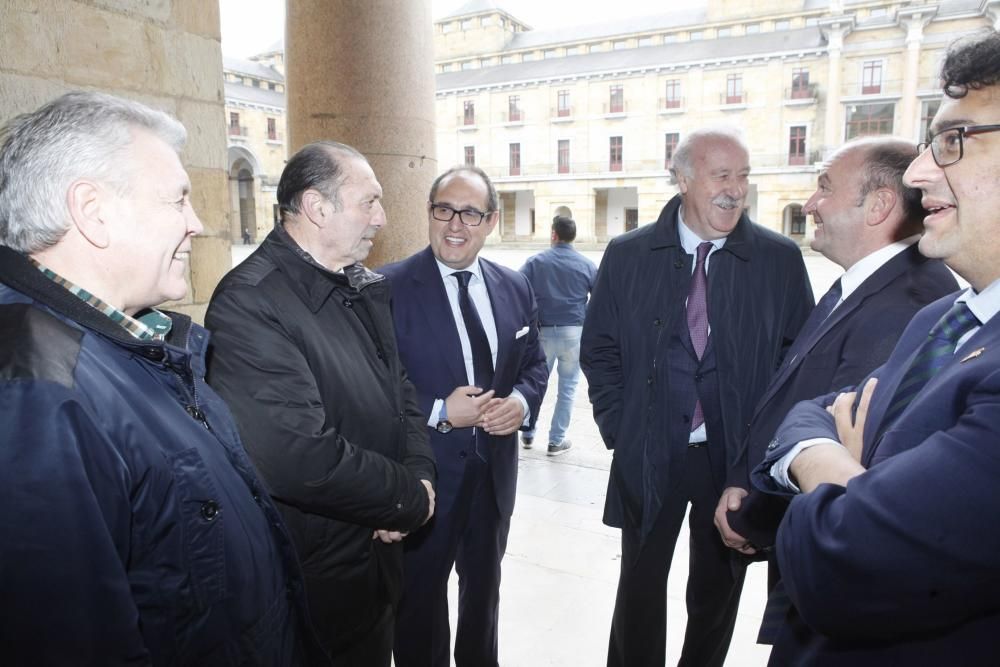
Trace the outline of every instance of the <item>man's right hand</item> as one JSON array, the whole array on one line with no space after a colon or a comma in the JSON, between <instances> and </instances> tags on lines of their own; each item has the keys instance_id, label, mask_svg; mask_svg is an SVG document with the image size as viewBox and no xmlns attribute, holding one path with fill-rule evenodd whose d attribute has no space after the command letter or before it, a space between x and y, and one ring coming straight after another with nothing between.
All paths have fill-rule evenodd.
<instances>
[{"instance_id":1,"label":"man's right hand","mask_svg":"<svg viewBox=\"0 0 1000 667\"><path fill-rule=\"evenodd\" d=\"M756 550L752 547L746 538L732 530L728 523L727 512L739 510L742 504L742 499L748 495L747 490L739 487L729 487L724 490L717 506L714 517L714 523L725 545L747 555L755 554Z\"/></svg>"},{"instance_id":2,"label":"man's right hand","mask_svg":"<svg viewBox=\"0 0 1000 667\"><path fill-rule=\"evenodd\" d=\"M481 393L482 389L472 386L459 386L444 400L448 419L454 427L461 428L475 426L481 422L483 413L489 401L495 395L493 390Z\"/></svg>"}]
</instances>

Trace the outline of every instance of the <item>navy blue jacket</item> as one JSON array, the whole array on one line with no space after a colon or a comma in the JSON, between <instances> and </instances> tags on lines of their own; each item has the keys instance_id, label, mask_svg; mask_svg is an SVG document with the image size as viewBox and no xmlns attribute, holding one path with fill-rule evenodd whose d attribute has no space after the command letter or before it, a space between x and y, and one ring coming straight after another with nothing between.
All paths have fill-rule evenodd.
<instances>
[{"instance_id":1,"label":"navy blue jacket","mask_svg":"<svg viewBox=\"0 0 1000 667\"><path fill-rule=\"evenodd\" d=\"M207 332L178 314L166 343L140 341L45 276L19 253L0 247L0 527L0 662L9 665L289 665L325 663L309 629L300 575L291 544L277 512L246 457L227 407L204 382Z\"/></svg>"},{"instance_id":2,"label":"navy blue jacket","mask_svg":"<svg viewBox=\"0 0 1000 667\"><path fill-rule=\"evenodd\" d=\"M627 513L645 538L655 521L670 485L679 483L690 431L688 422L668 419L663 403L670 392L671 379L666 357L671 334L683 318L692 275L692 255L685 253L679 239L677 217L679 195L666 204L657 222L617 237L607 246L589 306L581 343L581 364L587 378L594 416L604 442L614 452L604 516L606 524L621 528ZM713 253L708 276L708 309L717 366L723 432L711 436L722 440L728 464L732 466L756 404L812 308L813 298L801 253L792 241L752 223L744 214L720 251Z\"/></svg>"},{"instance_id":3,"label":"navy blue jacket","mask_svg":"<svg viewBox=\"0 0 1000 667\"><path fill-rule=\"evenodd\" d=\"M933 377L894 421L883 424L887 407L915 353L932 327L953 304L957 293L929 305L914 316L885 365L871 373L878 379L865 424L862 463L869 470L849 481L846 487L827 483L794 498L779 529L776 551L788 594L804 622L784 627L775 644L771 665L936 665L973 666L996 664L1000 621L1000 536L992 521L1000 512L1000 448L1000 317L994 316L959 349L950 363ZM825 409L835 394L797 404L781 425L764 461L754 472L752 482L760 489L781 494L767 470L797 442L812 437L838 438L834 422Z\"/></svg>"}]
</instances>

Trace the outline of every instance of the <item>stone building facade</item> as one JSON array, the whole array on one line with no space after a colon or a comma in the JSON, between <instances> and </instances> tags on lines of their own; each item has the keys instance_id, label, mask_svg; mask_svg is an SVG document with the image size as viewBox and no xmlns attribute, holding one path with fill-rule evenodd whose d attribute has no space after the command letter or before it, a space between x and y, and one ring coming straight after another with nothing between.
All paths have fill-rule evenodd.
<instances>
[{"instance_id":1,"label":"stone building facade","mask_svg":"<svg viewBox=\"0 0 1000 667\"><path fill-rule=\"evenodd\" d=\"M801 206L814 189L817 165L844 141L857 135L890 133L921 141L941 95L936 76L939 58L953 38L998 22L998 0L762 0L712 0L657 16L615 19L598 25L534 31L495 2L473 0L435 23L438 155L442 163L476 163L496 179L504 214L494 240L547 240L551 216L566 213L576 218L581 241L601 241L655 218L666 201L677 192L667 172L674 146L687 132L710 124L732 124L744 130L751 152L752 188L748 201L751 217L804 243L811 232Z\"/></svg>"}]
</instances>

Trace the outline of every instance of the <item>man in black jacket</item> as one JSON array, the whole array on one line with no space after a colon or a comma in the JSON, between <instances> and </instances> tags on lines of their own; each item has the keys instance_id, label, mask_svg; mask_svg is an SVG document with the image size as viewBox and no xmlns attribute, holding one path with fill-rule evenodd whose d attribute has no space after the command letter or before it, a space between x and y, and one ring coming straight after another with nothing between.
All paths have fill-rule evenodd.
<instances>
[{"instance_id":1,"label":"man in black jacket","mask_svg":"<svg viewBox=\"0 0 1000 667\"><path fill-rule=\"evenodd\" d=\"M372 246L372 239L385 222L380 186L365 158L352 147L332 142L317 142L298 151L287 164L276 192L283 220L254 254L224 277L210 303L205 323L215 336L208 380L230 404L249 452L288 523L302 562L313 623L336 665L389 666L392 642L393 606L401 589L403 536L426 522L433 512L435 467L424 422L397 352L385 279L361 266Z\"/></svg>"},{"instance_id":2,"label":"man in black jacket","mask_svg":"<svg viewBox=\"0 0 1000 667\"><path fill-rule=\"evenodd\" d=\"M722 666L733 629L744 574L712 526L714 510L753 408L812 307L813 299L800 249L788 239L752 223L744 212L750 167L748 151L740 138L728 130L700 130L687 136L674 155L674 171L681 194L666 204L657 222L615 238L605 252L584 325L581 352L595 418L606 446L614 451L604 518L606 524L622 528L622 563L608 655L608 665L663 665L665 661L666 587L671 558L684 513L690 502L690 569L687 591L688 623L680 665Z\"/></svg>"}]
</instances>

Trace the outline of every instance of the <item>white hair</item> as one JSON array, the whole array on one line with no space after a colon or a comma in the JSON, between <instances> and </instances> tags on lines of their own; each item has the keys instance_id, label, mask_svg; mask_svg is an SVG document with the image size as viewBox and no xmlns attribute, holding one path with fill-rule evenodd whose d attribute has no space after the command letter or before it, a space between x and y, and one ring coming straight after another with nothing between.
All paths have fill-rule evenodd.
<instances>
[{"instance_id":1,"label":"white hair","mask_svg":"<svg viewBox=\"0 0 1000 667\"><path fill-rule=\"evenodd\" d=\"M186 140L186 132L182 124L167 114L136 102L97 92L70 92L48 103L35 111L15 117L0 132L0 244L29 255L56 244L69 228L70 221L66 207L68 186L80 178L91 178L124 194L129 190L136 166L128 158L128 149L133 142L132 130L137 129L148 131L161 139L179 153Z\"/></svg>"},{"instance_id":2,"label":"white hair","mask_svg":"<svg viewBox=\"0 0 1000 667\"><path fill-rule=\"evenodd\" d=\"M688 178L693 178L694 146L700 141L707 139L724 139L734 143L740 147L749 155L749 151L742 133L736 128L729 126L716 126L698 129L684 136L675 150L672 159L670 171L675 181L680 174Z\"/></svg>"}]
</instances>

